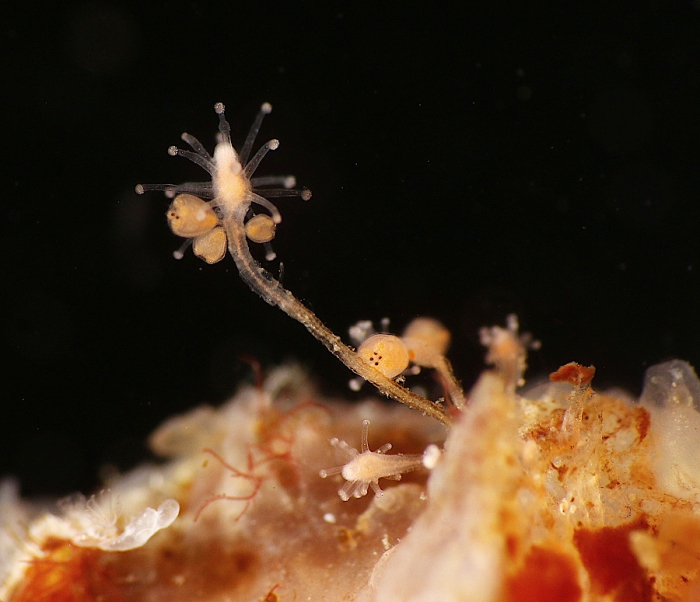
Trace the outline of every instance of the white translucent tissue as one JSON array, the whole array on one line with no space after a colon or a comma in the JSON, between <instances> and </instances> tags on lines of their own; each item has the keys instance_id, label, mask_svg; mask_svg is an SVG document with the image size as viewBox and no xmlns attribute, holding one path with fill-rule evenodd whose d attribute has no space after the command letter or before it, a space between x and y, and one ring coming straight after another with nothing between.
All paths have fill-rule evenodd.
<instances>
[{"instance_id":1,"label":"white translucent tissue","mask_svg":"<svg viewBox=\"0 0 700 602\"><path fill-rule=\"evenodd\" d=\"M158 531L171 525L179 513L179 503L173 499L168 499L161 503L157 510L149 507L139 514L131 517L125 525L119 501L115 495L107 491L96 497L92 497L87 501L81 496L70 499L62 504L65 514L64 520L68 525L73 533L71 540L76 546L100 549L106 551L125 551L141 547Z\"/></svg>"},{"instance_id":2,"label":"white translucent tissue","mask_svg":"<svg viewBox=\"0 0 700 602\"><path fill-rule=\"evenodd\" d=\"M645 377L645 383L640 402L652 415L651 430L656 442L653 465L654 472L662 489L681 499L700 505L700 411L700 382L693 368L685 361L673 360L648 368Z\"/></svg>"}]
</instances>

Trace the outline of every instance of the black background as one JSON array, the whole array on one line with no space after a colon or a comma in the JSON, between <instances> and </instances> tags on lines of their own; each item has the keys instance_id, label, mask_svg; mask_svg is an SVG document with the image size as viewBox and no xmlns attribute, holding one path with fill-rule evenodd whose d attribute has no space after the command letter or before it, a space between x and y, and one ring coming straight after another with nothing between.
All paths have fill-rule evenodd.
<instances>
[{"instance_id":1,"label":"black background","mask_svg":"<svg viewBox=\"0 0 700 602\"><path fill-rule=\"evenodd\" d=\"M134 195L135 183L200 180L205 172L165 151L186 130L212 148L217 123L212 104L225 101L236 143L243 138L261 102L270 101L275 109L263 126L260 139L279 138L282 146L265 161L259 173L292 173L315 193L310 201L280 200L284 218L274 245L284 264L284 284L340 334L358 319L390 317L396 331L421 313L439 317L455 334L451 356L458 374L470 385L483 365L477 327L502 322L510 311L544 343L532 356L530 376L545 375L571 359L597 366L597 387L621 386L638 394L646 366L676 356L700 365L698 308L700 151L700 10L697 2L531 3L513 2L360 4L355 2L117 2L23 6L2 21L2 280L0 474L17 474L27 496L96 488L102 465L126 469L147 457L145 436L166 417L201 403L222 403L251 372L236 356L249 353L269 367L293 357L308 367L324 392L350 397L345 369L297 324L253 295L240 281L230 258L211 268L190 255L178 263L170 254L179 244L164 224L167 201L161 194Z\"/></svg>"}]
</instances>

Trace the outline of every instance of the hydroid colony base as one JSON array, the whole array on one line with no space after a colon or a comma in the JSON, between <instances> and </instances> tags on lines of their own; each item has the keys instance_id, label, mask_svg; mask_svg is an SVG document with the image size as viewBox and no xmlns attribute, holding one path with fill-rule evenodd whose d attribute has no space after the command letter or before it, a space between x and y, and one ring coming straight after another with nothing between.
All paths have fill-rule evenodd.
<instances>
[{"instance_id":1,"label":"hydroid colony base","mask_svg":"<svg viewBox=\"0 0 700 602\"><path fill-rule=\"evenodd\" d=\"M196 152L188 154L213 174L212 185L158 186L180 203L169 210L171 221L185 219L197 254L208 260L220 258L228 247L244 280L263 298L301 322L355 372L389 395L438 420L401 406L387 407L371 400L354 406L319 398L302 372L290 366L278 369L219 409L201 408L168 421L153 434L150 446L168 462L161 467L145 466L108 483L110 491L88 501L76 499L52 513L21 502L9 480L0 489L2 601L145 600L276 600L609 601L700 600L700 474L696 461L700 416L700 383L690 365L676 360L649 369L640 403L620 394L597 393L591 388L592 370L572 363L553 373L552 381L523 391L527 338L517 333L517 320L481 332L490 365L465 397L444 356L446 346L436 325L378 339L366 323L361 329L358 353L346 345L251 258L247 240L269 244L281 219L272 205L257 200L253 186L295 185L283 178L254 182L255 155L247 164L252 138L238 157L232 146L219 104L221 139L212 158L192 136L182 135ZM409 365L434 369L451 404L432 402L406 389L394 379L410 378ZM248 227L252 201L268 211L259 227ZM377 444L391 441L396 454ZM402 476L393 486L381 478Z\"/></svg>"}]
</instances>

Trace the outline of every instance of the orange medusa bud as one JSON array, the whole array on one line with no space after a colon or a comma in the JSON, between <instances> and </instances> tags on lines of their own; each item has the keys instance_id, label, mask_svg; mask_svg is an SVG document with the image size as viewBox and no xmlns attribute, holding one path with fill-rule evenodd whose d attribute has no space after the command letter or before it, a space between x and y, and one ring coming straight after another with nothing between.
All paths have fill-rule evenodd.
<instances>
[{"instance_id":1,"label":"orange medusa bud","mask_svg":"<svg viewBox=\"0 0 700 602\"><path fill-rule=\"evenodd\" d=\"M172 202L166 214L171 231L176 235L186 238L193 238L208 232L217 226L219 219L215 212L207 202L191 194L179 194Z\"/></svg>"},{"instance_id":2,"label":"orange medusa bud","mask_svg":"<svg viewBox=\"0 0 700 602\"><path fill-rule=\"evenodd\" d=\"M398 337L388 334L375 334L363 342L357 350L357 354L364 360L388 378L394 378L400 374L408 367L409 361L408 351L402 340Z\"/></svg>"},{"instance_id":3,"label":"orange medusa bud","mask_svg":"<svg viewBox=\"0 0 700 602\"><path fill-rule=\"evenodd\" d=\"M193 243L193 251L195 255L209 264L213 264L222 260L226 251L227 239L225 231L222 227L218 226L217 227L202 235L194 238Z\"/></svg>"},{"instance_id":4,"label":"orange medusa bud","mask_svg":"<svg viewBox=\"0 0 700 602\"><path fill-rule=\"evenodd\" d=\"M245 231L248 238L252 241L258 243L265 243L270 241L275 237L276 225L273 218L265 214L257 214L248 221L245 225Z\"/></svg>"},{"instance_id":5,"label":"orange medusa bud","mask_svg":"<svg viewBox=\"0 0 700 602\"><path fill-rule=\"evenodd\" d=\"M450 343L451 337L450 331L441 323L435 319L424 317L419 317L410 322L403 332L402 338L409 351L409 357L415 364L425 367L434 367L440 357L445 355Z\"/></svg>"}]
</instances>

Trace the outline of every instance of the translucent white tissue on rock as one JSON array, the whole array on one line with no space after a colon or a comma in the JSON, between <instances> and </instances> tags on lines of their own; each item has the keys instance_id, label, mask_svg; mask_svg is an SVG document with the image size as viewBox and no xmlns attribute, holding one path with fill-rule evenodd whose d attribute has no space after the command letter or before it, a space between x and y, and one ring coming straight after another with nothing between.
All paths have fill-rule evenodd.
<instances>
[{"instance_id":1,"label":"translucent white tissue on rock","mask_svg":"<svg viewBox=\"0 0 700 602\"><path fill-rule=\"evenodd\" d=\"M678 498L700 505L700 414L697 410L700 399L700 382L692 366L686 362L677 359L648 368L644 388L640 401L649 410L652 417L651 431L657 442L654 456L653 467L658 481L662 488Z\"/></svg>"},{"instance_id":2,"label":"translucent white tissue on rock","mask_svg":"<svg viewBox=\"0 0 700 602\"><path fill-rule=\"evenodd\" d=\"M27 507L21 503L19 492L19 483L14 479L8 478L0 481L0 586L9 576L21 555L16 542L21 539L23 534L22 525L26 525L29 519L29 512Z\"/></svg>"},{"instance_id":3,"label":"translucent white tissue on rock","mask_svg":"<svg viewBox=\"0 0 700 602\"><path fill-rule=\"evenodd\" d=\"M70 539L76 546L100 549L106 551L125 551L141 547L158 531L171 525L179 513L179 503L173 499L166 500L156 509L148 507L140 514L134 516L123 526L124 520L118 498L108 490L85 501L85 497L77 496L62 503L65 513L63 520L74 534Z\"/></svg>"},{"instance_id":4,"label":"translucent white tissue on rock","mask_svg":"<svg viewBox=\"0 0 700 602\"><path fill-rule=\"evenodd\" d=\"M682 406L697 408L700 401L700 381L693 367L687 362L679 360L672 360L667 362L652 366L646 371L644 386L640 401L644 405L650 407L659 407Z\"/></svg>"}]
</instances>

